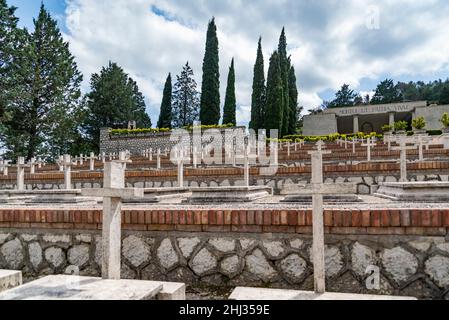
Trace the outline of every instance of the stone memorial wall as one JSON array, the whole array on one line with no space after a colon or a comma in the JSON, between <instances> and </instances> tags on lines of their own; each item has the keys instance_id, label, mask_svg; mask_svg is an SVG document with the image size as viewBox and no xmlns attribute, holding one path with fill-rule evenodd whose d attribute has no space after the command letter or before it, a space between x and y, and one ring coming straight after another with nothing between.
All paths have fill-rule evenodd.
<instances>
[{"instance_id":1,"label":"stone memorial wall","mask_svg":"<svg viewBox=\"0 0 449 320\"><path fill-rule=\"evenodd\" d=\"M143 150L152 148L155 152L159 147L162 151L166 148L170 148L178 142L170 141L171 132L164 132L140 134L132 134L115 136L109 133L110 128L102 128L100 131L100 154L104 152L107 153L117 153L121 151L129 150L134 155L141 155ZM226 138L224 131L227 129L215 129L221 131L224 141ZM234 128L228 128L228 130L237 129L241 129L245 130L245 127L236 127Z\"/></svg>"}]
</instances>

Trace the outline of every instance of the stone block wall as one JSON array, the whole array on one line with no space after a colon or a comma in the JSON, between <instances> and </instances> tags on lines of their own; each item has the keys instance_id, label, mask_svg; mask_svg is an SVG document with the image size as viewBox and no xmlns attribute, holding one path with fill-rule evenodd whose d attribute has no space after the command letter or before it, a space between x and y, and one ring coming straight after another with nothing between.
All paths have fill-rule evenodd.
<instances>
[{"instance_id":1,"label":"stone block wall","mask_svg":"<svg viewBox=\"0 0 449 320\"><path fill-rule=\"evenodd\" d=\"M170 141L171 132L152 133L142 134L135 134L116 136L112 136L109 132L110 128L102 128L100 131L100 155L102 152L109 153L114 153L118 154L121 151L129 150L133 155L141 155L143 150L152 148L153 150L169 148L169 149L177 143L176 141ZM219 129L223 137L223 145L227 136L224 133L226 129ZM242 129L245 130L245 127L236 127L234 128L229 128L226 130L238 130Z\"/></svg>"},{"instance_id":2,"label":"stone block wall","mask_svg":"<svg viewBox=\"0 0 449 320\"><path fill-rule=\"evenodd\" d=\"M122 278L180 281L193 285L218 286L256 286L313 290L313 270L311 258L311 212L298 210L282 211L165 211L132 210L123 212L122 259ZM373 210L359 211L331 210L325 212L327 288L331 291L362 293L407 295L425 299L449 299L449 209L443 210ZM78 272L82 275L99 276L101 268L101 210L28 210L0 210L0 268L23 270L26 281L47 274ZM380 286L376 289L367 289L367 268L370 264L380 268Z\"/></svg>"}]
</instances>

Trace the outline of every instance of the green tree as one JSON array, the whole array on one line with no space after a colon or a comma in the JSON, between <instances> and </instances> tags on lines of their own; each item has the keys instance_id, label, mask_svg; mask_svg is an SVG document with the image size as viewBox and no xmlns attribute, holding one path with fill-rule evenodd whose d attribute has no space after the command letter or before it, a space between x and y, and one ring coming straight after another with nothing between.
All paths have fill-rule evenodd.
<instances>
[{"instance_id":1,"label":"green tree","mask_svg":"<svg viewBox=\"0 0 449 320\"><path fill-rule=\"evenodd\" d=\"M290 64L289 60L287 56L287 42L285 32L285 28L283 28L279 39L278 50L279 60L281 72L282 85L283 89L283 94L281 108L282 112L281 125L280 132L282 136L289 133L289 122L291 113L289 99L289 87L288 89L289 81L289 74Z\"/></svg>"},{"instance_id":2,"label":"green tree","mask_svg":"<svg viewBox=\"0 0 449 320\"><path fill-rule=\"evenodd\" d=\"M235 76L234 63L234 59L232 59L228 74L227 85L223 115L223 124L232 124L236 125L236 107L235 84Z\"/></svg>"},{"instance_id":3,"label":"green tree","mask_svg":"<svg viewBox=\"0 0 449 320\"><path fill-rule=\"evenodd\" d=\"M449 104L449 84L446 84L441 90L440 96L439 99L439 104L443 105L448 104Z\"/></svg>"},{"instance_id":4,"label":"green tree","mask_svg":"<svg viewBox=\"0 0 449 320\"><path fill-rule=\"evenodd\" d=\"M39 153L46 153L54 156L59 153L69 152L76 137L76 129L75 116L78 112L80 94L80 85L82 77L70 52L68 43L64 41L56 22L45 9L44 5L41 6L38 18L34 20L34 31L30 34L25 31L21 32L18 47L18 52L14 62L15 93L14 98L8 106L9 119L5 123L5 135L6 147L10 156L25 155L28 159Z\"/></svg>"},{"instance_id":5,"label":"green tree","mask_svg":"<svg viewBox=\"0 0 449 320\"><path fill-rule=\"evenodd\" d=\"M203 63L203 68L202 89L200 107L200 120L203 125L211 125L218 124L220 119L220 94L219 90L220 86L219 61L219 53L217 31L214 18L209 23L207 32L205 53Z\"/></svg>"},{"instance_id":6,"label":"green tree","mask_svg":"<svg viewBox=\"0 0 449 320\"><path fill-rule=\"evenodd\" d=\"M86 96L87 118L85 122L85 128L87 136L93 149L99 151L99 135L101 127L121 128L126 127L129 121L136 121L137 127L151 127L151 120L145 110L145 105L144 98L138 87L136 82L125 73L124 70L115 63L109 62L108 66L102 68L100 74L93 74L90 81L91 90Z\"/></svg>"},{"instance_id":7,"label":"green tree","mask_svg":"<svg viewBox=\"0 0 449 320\"><path fill-rule=\"evenodd\" d=\"M261 38L259 38L256 61L254 66L253 79L252 89L251 110L251 120L249 126L251 128L258 132L259 129L263 129L264 125L265 102L266 96L265 78L264 69L264 60L262 51Z\"/></svg>"},{"instance_id":8,"label":"green tree","mask_svg":"<svg viewBox=\"0 0 449 320\"><path fill-rule=\"evenodd\" d=\"M267 137L269 134L269 129L276 129L280 130L282 126L282 114L283 110L281 108L283 102L284 96L283 88L282 75L280 64L280 58L276 50L271 56L270 61L267 79L267 96L265 112L265 128L267 131Z\"/></svg>"},{"instance_id":9,"label":"green tree","mask_svg":"<svg viewBox=\"0 0 449 320\"><path fill-rule=\"evenodd\" d=\"M349 106L353 106L358 95L351 89L350 88L348 84L343 84L340 90L336 92L335 97L335 99L330 102L328 106L329 108L333 108Z\"/></svg>"},{"instance_id":10,"label":"green tree","mask_svg":"<svg viewBox=\"0 0 449 320\"><path fill-rule=\"evenodd\" d=\"M194 121L197 121L199 117L199 94L197 90L197 85L195 80L193 71L187 62L180 75L177 76L177 81L174 85L172 107L172 119L173 127L178 128L193 125Z\"/></svg>"},{"instance_id":11,"label":"green tree","mask_svg":"<svg viewBox=\"0 0 449 320\"><path fill-rule=\"evenodd\" d=\"M161 104L160 111L159 119L157 125L158 128L171 128L172 116L172 87L171 74L169 73L164 86L162 102Z\"/></svg>"},{"instance_id":12,"label":"green tree","mask_svg":"<svg viewBox=\"0 0 449 320\"><path fill-rule=\"evenodd\" d=\"M0 123L5 111L7 107L7 103L11 100L11 94L13 94L14 84L13 80L14 78L13 72L15 56L18 54L17 51L18 30L17 25L18 19L15 15L16 7L8 7L6 0L0 0Z\"/></svg>"},{"instance_id":13,"label":"green tree","mask_svg":"<svg viewBox=\"0 0 449 320\"><path fill-rule=\"evenodd\" d=\"M295 134L298 128L298 124L300 115L302 111L302 107L298 107L298 92L296 83L296 79L295 70L293 66L291 66L289 72L289 109L290 113L288 134Z\"/></svg>"},{"instance_id":14,"label":"green tree","mask_svg":"<svg viewBox=\"0 0 449 320\"><path fill-rule=\"evenodd\" d=\"M371 100L371 104L382 104L398 102L403 102L403 96L398 87L394 85L393 79L387 79L379 83L377 87L374 95Z\"/></svg>"}]
</instances>

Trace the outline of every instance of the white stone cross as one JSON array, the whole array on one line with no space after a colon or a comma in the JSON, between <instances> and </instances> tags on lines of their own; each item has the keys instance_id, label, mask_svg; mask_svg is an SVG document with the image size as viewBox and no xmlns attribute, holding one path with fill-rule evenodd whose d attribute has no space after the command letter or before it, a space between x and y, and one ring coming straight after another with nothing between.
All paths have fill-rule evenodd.
<instances>
[{"instance_id":1,"label":"white stone cross","mask_svg":"<svg viewBox=\"0 0 449 320\"><path fill-rule=\"evenodd\" d=\"M368 136L366 143L362 143L361 146L366 147L367 147L367 161L370 162L371 160L371 147L376 146L376 143L369 137Z\"/></svg>"},{"instance_id":2,"label":"white stone cross","mask_svg":"<svg viewBox=\"0 0 449 320\"><path fill-rule=\"evenodd\" d=\"M86 157L86 160L89 160L89 169L90 171L94 171L95 169L95 162L96 158L94 152L90 152L90 153L89 157Z\"/></svg>"},{"instance_id":3,"label":"white stone cross","mask_svg":"<svg viewBox=\"0 0 449 320\"><path fill-rule=\"evenodd\" d=\"M197 168L198 162L198 151L196 146L193 146L192 151L192 158L193 168Z\"/></svg>"},{"instance_id":4,"label":"white stone cross","mask_svg":"<svg viewBox=\"0 0 449 320\"><path fill-rule=\"evenodd\" d=\"M400 182L406 182L408 181L407 176L407 166L406 151L409 150L414 150L416 149L416 145L412 146L407 146L407 137L403 136L399 138L399 146L397 147L392 147L392 150L400 150Z\"/></svg>"},{"instance_id":5,"label":"white stone cross","mask_svg":"<svg viewBox=\"0 0 449 320\"><path fill-rule=\"evenodd\" d=\"M157 159L156 159L157 161L156 162L157 170L161 169L161 151L159 147L157 150Z\"/></svg>"},{"instance_id":6,"label":"white stone cross","mask_svg":"<svg viewBox=\"0 0 449 320\"><path fill-rule=\"evenodd\" d=\"M423 147L426 146L426 150L428 150L428 147L431 142L431 138L427 136L423 135L416 135L418 136L414 136L414 142L418 147L419 154L419 158L418 161L423 163L424 159Z\"/></svg>"},{"instance_id":7,"label":"white stone cross","mask_svg":"<svg viewBox=\"0 0 449 320\"><path fill-rule=\"evenodd\" d=\"M287 142L287 155L289 159L290 157L290 142Z\"/></svg>"},{"instance_id":8,"label":"white stone cross","mask_svg":"<svg viewBox=\"0 0 449 320\"><path fill-rule=\"evenodd\" d=\"M73 164L71 160L71 156L67 154L65 154L64 156L63 154L63 159L60 165L62 165L64 170L64 189L69 190L71 189L71 168L72 164Z\"/></svg>"},{"instance_id":9,"label":"white stone cross","mask_svg":"<svg viewBox=\"0 0 449 320\"><path fill-rule=\"evenodd\" d=\"M42 168L42 167L45 163L40 156L39 158L38 156L37 164L39 169Z\"/></svg>"},{"instance_id":10,"label":"white stone cross","mask_svg":"<svg viewBox=\"0 0 449 320\"><path fill-rule=\"evenodd\" d=\"M325 293L325 248L324 241L323 194L351 194L356 193L356 186L353 184L342 183L336 184L323 184L323 166L322 162L323 154L330 154L331 151L321 149L325 146L321 140L316 143L317 150L307 152L311 155L312 167L311 189L307 190L303 193L312 193L312 202L313 212L312 216L313 236L313 241L312 250L314 270L314 287L316 293Z\"/></svg>"},{"instance_id":11,"label":"white stone cross","mask_svg":"<svg viewBox=\"0 0 449 320\"><path fill-rule=\"evenodd\" d=\"M122 165L124 170L126 170L126 167L127 163L131 163L132 161L130 159L130 153L127 149L127 151L120 151L119 154L118 160L114 160L115 162L123 164Z\"/></svg>"},{"instance_id":12,"label":"white stone cross","mask_svg":"<svg viewBox=\"0 0 449 320\"><path fill-rule=\"evenodd\" d=\"M103 188L97 189L82 189L82 196L103 197L103 211L102 234L102 248L103 252L102 259L102 278L120 280L121 260L121 210L122 198L144 197L144 189L140 188L125 188L125 171L121 162L112 161L105 163L104 170L104 177Z\"/></svg>"},{"instance_id":13,"label":"white stone cross","mask_svg":"<svg viewBox=\"0 0 449 320\"><path fill-rule=\"evenodd\" d=\"M18 157L16 166L17 168L17 184L16 186L17 190L23 190L25 189L24 182L25 171L25 167L30 167L30 165L29 164L25 164L25 158L23 157Z\"/></svg>"},{"instance_id":14,"label":"white stone cross","mask_svg":"<svg viewBox=\"0 0 449 320\"><path fill-rule=\"evenodd\" d=\"M184 161L188 160L187 159L184 154L184 153L183 149L181 149L175 148L175 159L177 163L177 179L178 187L181 188L184 186Z\"/></svg>"},{"instance_id":15,"label":"white stone cross","mask_svg":"<svg viewBox=\"0 0 449 320\"><path fill-rule=\"evenodd\" d=\"M0 167L2 170L4 176L7 176L8 174L8 167L10 166L9 163L11 161L7 160L2 160L0 163Z\"/></svg>"},{"instance_id":16,"label":"white stone cross","mask_svg":"<svg viewBox=\"0 0 449 320\"><path fill-rule=\"evenodd\" d=\"M57 163L59 167L59 171L62 172L64 171L63 163L64 159L64 156L62 155L60 155L56 161L56 163Z\"/></svg>"},{"instance_id":17,"label":"white stone cross","mask_svg":"<svg viewBox=\"0 0 449 320\"><path fill-rule=\"evenodd\" d=\"M103 165L106 161L106 154L107 153L103 152L101 154L101 158Z\"/></svg>"},{"instance_id":18,"label":"white stone cross","mask_svg":"<svg viewBox=\"0 0 449 320\"><path fill-rule=\"evenodd\" d=\"M31 158L29 163L30 165L30 174L35 174L35 170L36 160L33 156L33 158Z\"/></svg>"},{"instance_id":19,"label":"white stone cross","mask_svg":"<svg viewBox=\"0 0 449 320\"><path fill-rule=\"evenodd\" d=\"M270 144L270 158L273 154L274 158L273 163L272 165L277 166L278 164L278 143L273 141L271 141Z\"/></svg>"},{"instance_id":20,"label":"white stone cross","mask_svg":"<svg viewBox=\"0 0 449 320\"><path fill-rule=\"evenodd\" d=\"M82 154L80 154L78 158L80 166L81 165L83 165L84 161L84 155Z\"/></svg>"}]
</instances>

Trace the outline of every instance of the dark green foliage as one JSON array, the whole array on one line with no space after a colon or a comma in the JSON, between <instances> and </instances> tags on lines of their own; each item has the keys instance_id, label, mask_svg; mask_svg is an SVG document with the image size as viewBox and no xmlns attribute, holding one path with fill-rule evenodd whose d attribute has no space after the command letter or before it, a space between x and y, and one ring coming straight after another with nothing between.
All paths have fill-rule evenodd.
<instances>
[{"instance_id":1,"label":"dark green foliage","mask_svg":"<svg viewBox=\"0 0 449 320\"><path fill-rule=\"evenodd\" d=\"M126 127L129 121L136 121L137 127L151 127L151 120L145 110L145 105L144 98L135 81L131 78L115 63L109 62L108 67L103 67L100 74L93 74L90 82L91 92L86 95L87 118L85 124L85 129L89 140L94 150L98 152L99 144L99 135L101 127L121 128Z\"/></svg>"},{"instance_id":2,"label":"dark green foliage","mask_svg":"<svg viewBox=\"0 0 449 320\"><path fill-rule=\"evenodd\" d=\"M449 104L449 84L446 84L441 90L440 96L439 99L439 103L442 104Z\"/></svg>"},{"instance_id":3,"label":"dark green foliage","mask_svg":"<svg viewBox=\"0 0 449 320\"><path fill-rule=\"evenodd\" d=\"M234 63L234 59L232 59L227 81L227 86L224 106L223 117L223 124L232 124L236 125L236 107L235 84L235 76Z\"/></svg>"},{"instance_id":4,"label":"dark green foliage","mask_svg":"<svg viewBox=\"0 0 449 320\"><path fill-rule=\"evenodd\" d=\"M353 90L349 88L349 85L345 84L344 83L340 90L336 92L335 97L335 99L328 103L327 107L330 108L335 108L340 107L351 106L355 105L358 100L356 100L358 96Z\"/></svg>"},{"instance_id":5,"label":"dark green foliage","mask_svg":"<svg viewBox=\"0 0 449 320\"><path fill-rule=\"evenodd\" d=\"M8 118L5 122L5 142L9 157L24 155L29 159L37 154L57 155L58 153L69 152L77 138L76 123L79 112L80 85L82 77L78 70L74 58L70 53L68 43L64 42L63 38L56 24L42 4L38 17L34 22L34 32L30 34L25 30L20 31L18 35L16 55L14 59L14 93L7 104Z\"/></svg>"},{"instance_id":6,"label":"dark green foliage","mask_svg":"<svg viewBox=\"0 0 449 320\"><path fill-rule=\"evenodd\" d=\"M264 117L265 109L266 89L265 85L264 64L264 60L262 50L261 42L261 38L259 38L256 61L254 67L253 81L252 88L251 113L251 120L249 126L257 132L260 129L264 129Z\"/></svg>"},{"instance_id":7,"label":"dark green foliage","mask_svg":"<svg viewBox=\"0 0 449 320\"><path fill-rule=\"evenodd\" d=\"M302 107L298 107L298 92L296 83L296 79L295 70L293 66L291 66L289 72L289 112L290 110L289 126L288 130L289 134L295 134L298 128L300 119L299 120L302 109Z\"/></svg>"},{"instance_id":8,"label":"dark green foliage","mask_svg":"<svg viewBox=\"0 0 449 320\"><path fill-rule=\"evenodd\" d=\"M290 62L287 56L287 42L285 34L285 29L283 28L279 39L278 50L281 73L283 92L282 104L280 106L282 114L282 118L281 123L280 132L282 136L289 133L289 124L291 109L290 111L289 94L289 90L288 86L289 82L289 76Z\"/></svg>"},{"instance_id":9,"label":"dark green foliage","mask_svg":"<svg viewBox=\"0 0 449 320\"><path fill-rule=\"evenodd\" d=\"M398 87L394 85L393 79L387 79L379 83L377 87L374 95L371 100L371 104L382 104L398 102L403 102L403 96L401 92Z\"/></svg>"},{"instance_id":10,"label":"dark green foliage","mask_svg":"<svg viewBox=\"0 0 449 320\"><path fill-rule=\"evenodd\" d=\"M171 128L172 116L172 87L171 74L169 73L164 86L163 95L160 111L159 119L157 125L158 128Z\"/></svg>"},{"instance_id":11,"label":"dark green foliage","mask_svg":"<svg viewBox=\"0 0 449 320\"><path fill-rule=\"evenodd\" d=\"M283 110L278 106L282 105L284 97L282 75L280 64L280 58L276 50L272 55L270 59L267 81L267 97L264 120L265 120L265 128L267 131L267 137L269 134L269 129L277 129L279 130L282 126L282 114Z\"/></svg>"},{"instance_id":12,"label":"dark green foliage","mask_svg":"<svg viewBox=\"0 0 449 320\"><path fill-rule=\"evenodd\" d=\"M6 0L0 0L0 124L7 106L6 105L11 99L14 92L14 60L17 55L17 49L18 31L17 26L18 18L14 15L16 8L7 6Z\"/></svg>"},{"instance_id":13,"label":"dark green foliage","mask_svg":"<svg viewBox=\"0 0 449 320\"><path fill-rule=\"evenodd\" d=\"M202 124L209 125L218 124L220 119L220 94L219 89L220 85L219 76L220 78L219 69L219 55L217 31L214 17L209 23L207 33L205 53L203 63L203 70L202 87L200 109L200 120Z\"/></svg>"},{"instance_id":14,"label":"dark green foliage","mask_svg":"<svg viewBox=\"0 0 449 320\"><path fill-rule=\"evenodd\" d=\"M194 75L193 71L187 62L180 75L177 76L177 81L174 86L172 102L172 123L174 128L179 128L193 125L194 121L197 121L199 117L199 94L197 90L197 85L193 77Z\"/></svg>"}]
</instances>

